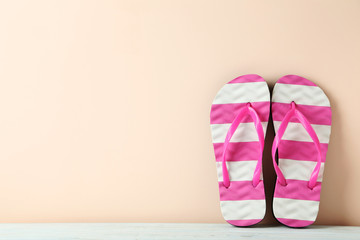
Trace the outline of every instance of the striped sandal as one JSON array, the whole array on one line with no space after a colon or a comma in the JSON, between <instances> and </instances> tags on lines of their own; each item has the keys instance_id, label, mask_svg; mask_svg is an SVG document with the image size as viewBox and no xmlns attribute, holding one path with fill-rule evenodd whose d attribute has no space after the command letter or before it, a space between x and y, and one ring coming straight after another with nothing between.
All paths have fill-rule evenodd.
<instances>
[{"instance_id":1,"label":"striped sandal","mask_svg":"<svg viewBox=\"0 0 360 240\"><path fill-rule=\"evenodd\" d=\"M318 212L320 200L321 184L331 130L331 110L329 100L323 91L316 85L310 81L299 76L292 75L288 75L279 79L275 85L273 90L272 103L272 116L276 135L273 142L272 153L274 168L277 175L273 201L273 211L274 215L279 222L290 227L304 227L313 223L316 219ZM275 159L276 151L278 154L278 166Z\"/></svg>"},{"instance_id":2,"label":"striped sandal","mask_svg":"<svg viewBox=\"0 0 360 240\"><path fill-rule=\"evenodd\" d=\"M262 177L262 159L265 133L267 128L270 106L270 96L268 87L264 79L257 75L247 75L241 76L227 83L217 94L212 104L210 116L212 139L215 154L218 177L218 182L220 197L220 204L223 217L229 223L236 226L248 226L253 225L261 221L265 214L266 205L265 200L264 187Z\"/></svg>"}]
</instances>

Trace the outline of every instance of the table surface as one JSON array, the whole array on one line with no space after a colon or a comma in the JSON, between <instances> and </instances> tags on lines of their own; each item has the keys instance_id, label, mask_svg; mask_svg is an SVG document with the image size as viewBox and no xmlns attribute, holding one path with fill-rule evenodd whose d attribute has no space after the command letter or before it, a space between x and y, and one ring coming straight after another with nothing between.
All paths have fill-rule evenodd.
<instances>
[{"instance_id":1,"label":"table surface","mask_svg":"<svg viewBox=\"0 0 360 240\"><path fill-rule=\"evenodd\" d=\"M182 224L172 223L20 223L2 223L0 226L0 240L54 240L113 240L117 239L126 240L130 239L149 240L178 239L184 240L189 239L198 239L196 240L209 239L229 240L236 239L258 239L275 240L287 239L285 240L304 239L308 240L317 239L335 240L344 239L360 239L360 227L338 226L322 226L314 225L306 228L300 229L289 228L284 226L277 226L257 225L253 227L240 228L225 224L194 224L186 223Z\"/></svg>"}]
</instances>

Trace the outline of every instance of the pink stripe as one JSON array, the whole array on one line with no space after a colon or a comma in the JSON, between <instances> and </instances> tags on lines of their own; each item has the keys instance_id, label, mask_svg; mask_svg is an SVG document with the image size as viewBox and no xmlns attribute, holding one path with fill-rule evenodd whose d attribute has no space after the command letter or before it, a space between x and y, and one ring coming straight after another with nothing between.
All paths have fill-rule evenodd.
<instances>
[{"instance_id":1,"label":"pink stripe","mask_svg":"<svg viewBox=\"0 0 360 240\"><path fill-rule=\"evenodd\" d=\"M220 201L226 201L247 200L258 200L265 199L263 182L264 181L260 180L259 184L254 188L252 184L252 181L232 181L230 182L230 186L229 188L225 188L222 182L219 182Z\"/></svg>"},{"instance_id":2,"label":"pink stripe","mask_svg":"<svg viewBox=\"0 0 360 240\"><path fill-rule=\"evenodd\" d=\"M210 123L213 124L217 124L232 123L235 118L241 109L246 106L247 103L236 103L232 104L214 104L211 106L210 119ZM267 122L269 117L269 113L270 103L269 101L265 102L255 102L251 103L252 107L255 109L259 116L261 121L263 122ZM248 116L244 117L241 122L254 122L249 114Z\"/></svg>"},{"instance_id":3,"label":"pink stripe","mask_svg":"<svg viewBox=\"0 0 360 240\"><path fill-rule=\"evenodd\" d=\"M275 188L274 197L279 198L297 199L301 200L305 200L320 201L321 186L321 182L317 182L315 186L312 191L308 186L309 181L293 180L288 180L290 179L286 180L287 185L285 186L280 185L282 184L277 183Z\"/></svg>"},{"instance_id":4,"label":"pink stripe","mask_svg":"<svg viewBox=\"0 0 360 240\"><path fill-rule=\"evenodd\" d=\"M317 85L310 81L305 78L295 75L287 75L282 77L276 82L279 83L287 84L302 85L313 86L317 86Z\"/></svg>"},{"instance_id":5,"label":"pink stripe","mask_svg":"<svg viewBox=\"0 0 360 240\"><path fill-rule=\"evenodd\" d=\"M293 219L277 218L277 220L283 224L288 226L291 227L305 227L310 225L314 223L314 221L300 220Z\"/></svg>"},{"instance_id":6,"label":"pink stripe","mask_svg":"<svg viewBox=\"0 0 360 240\"><path fill-rule=\"evenodd\" d=\"M265 80L260 76L255 74L248 74L246 75L240 76L236 78L229 82L227 83L229 84L234 83L238 83L255 82L261 82Z\"/></svg>"},{"instance_id":7,"label":"pink stripe","mask_svg":"<svg viewBox=\"0 0 360 240\"><path fill-rule=\"evenodd\" d=\"M329 107L319 106L303 105L297 104L296 106L299 111L306 117L311 124L330 125L331 125L331 115L332 117L331 108ZM285 115L289 110L291 108L290 103L281 103L273 102L272 105L273 112L272 115L274 121L282 121ZM292 117L289 122L299 122L299 121L296 117ZM276 111L273 110L276 109Z\"/></svg>"},{"instance_id":8,"label":"pink stripe","mask_svg":"<svg viewBox=\"0 0 360 240\"><path fill-rule=\"evenodd\" d=\"M227 149L226 157L226 161L235 161L254 160L258 160L259 156L260 147L259 142L230 142ZM221 162L222 160L223 148L224 144L222 143L213 143L216 161Z\"/></svg>"},{"instance_id":9,"label":"pink stripe","mask_svg":"<svg viewBox=\"0 0 360 240\"><path fill-rule=\"evenodd\" d=\"M281 140L281 143L280 143L278 152L279 158L288 159L298 160L311 161L317 161L317 151L314 143L310 142L305 142L286 140ZM322 162L326 162L326 155L328 148L328 144L320 144L322 156Z\"/></svg>"},{"instance_id":10,"label":"pink stripe","mask_svg":"<svg viewBox=\"0 0 360 240\"><path fill-rule=\"evenodd\" d=\"M263 219L253 219L249 220L227 220L228 223L233 225L236 226L250 226L258 223Z\"/></svg>"}]
</instances>

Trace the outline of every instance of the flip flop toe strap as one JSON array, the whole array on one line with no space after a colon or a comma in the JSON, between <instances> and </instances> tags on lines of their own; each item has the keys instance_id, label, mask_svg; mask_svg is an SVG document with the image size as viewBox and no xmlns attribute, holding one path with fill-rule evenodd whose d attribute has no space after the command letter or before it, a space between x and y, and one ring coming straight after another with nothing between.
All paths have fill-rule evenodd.
<instances>
[{"instance_id":1,"label":"flip flop toe strap","mask_svg":"<svg viewBox=\"0 0 360 240\"><path fill-rule=\"evenodd\" d=\"M264 145L264 134L262 125L259 116L256 111L249 102L247 105L241 109L231 124L226 136L223 149L222 162L223 184L226 188L229 188L230 182L228 170L226 162L226 155L229 143L231 139L242 120L245 116L250 115L254 123L255 127L259 140L259 154L257 162L253 176L253 186L255 187L259 184L261 175L262 163L262 157Z\"/></svg>"},{"instance_id":2,"label":"flip flop toe strap","mask_svg":"<svg viewBox=\"0 0 360 240\"><path fill-rule=\"evenodd\" d=\"M286 180L281 170L277 164L275 158L276 152L287 127L290 120L294 115L298 119L309 135L313 141L317 150L317 163L311 175L310 179L308 183L308 188L313 189L317 182L318 177L320 170L322 160L320 143L317 135L313 128L305 116L296 108L296 104L293 102L291 102L291 109L287 112L280 125L276 135L273 142L272 151L272 156L274 168L277 175L277 180L281 185L286 186L287 184Z\"/></svg>"}]
</instances>

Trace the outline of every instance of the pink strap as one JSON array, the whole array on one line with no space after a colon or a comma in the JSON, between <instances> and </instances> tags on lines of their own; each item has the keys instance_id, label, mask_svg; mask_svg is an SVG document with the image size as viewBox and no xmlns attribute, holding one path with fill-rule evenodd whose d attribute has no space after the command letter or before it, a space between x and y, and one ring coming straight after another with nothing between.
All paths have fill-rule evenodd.
<instances>
[{"instance_id":1,"label":"pink strap","mask_svg":"<svg viewBox=\"0 0 360 240\"><path fill-rule=\"evenodd\" d=\"M228 171L226 163L226 154L229 143L232 137L239 125L242 119L248 114L252 117L259 138L260 148L259 155L256 167L254 172L253 179L253 186L256 187L260 181L261 172L262 164L262 157L264 145L264 134L262 125L259 117L255 109L251 105L250 103L247 103L246 107L242 108L237 115L231 125L227 133L224 144L222 160L223 183L223 184L227 189L230 185L230 183Z\"/></svg>"},{"instance_id":2,"label":"pink strap","mask_svg":"<svg viewBox=\"0 0 360 240\"><path fill-rule=\"evenodd\" d=\"M287 127L291 117L295 116L300 122L308 133L312 139L314 143L318 153L317 159L317 163L312 173L309 181L308 186L311 190L316 184L317 180L320 170L322 160L320 143L316 133L307 119L296 107L295 103L293 101L291 104L291 109L287 113L281 123L278 130L273 142L272 151L272 156L274 168L276 173L278 177L278 181L281 185L285 186L287 185L286 180L283 174L277 164L275 158L276 152L282 137Z\"/></svg>"}]
</instances>

